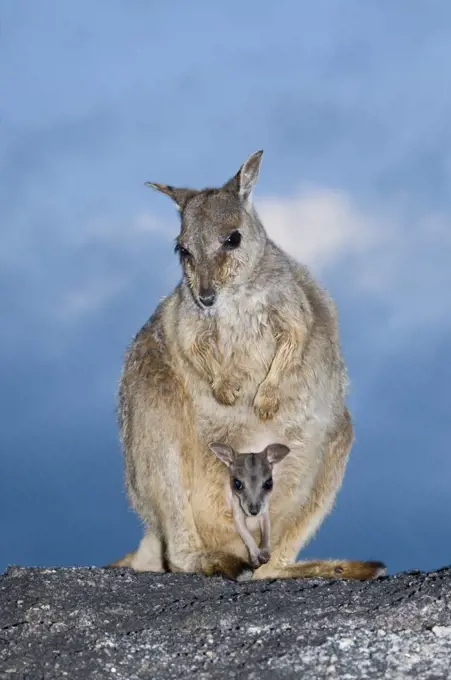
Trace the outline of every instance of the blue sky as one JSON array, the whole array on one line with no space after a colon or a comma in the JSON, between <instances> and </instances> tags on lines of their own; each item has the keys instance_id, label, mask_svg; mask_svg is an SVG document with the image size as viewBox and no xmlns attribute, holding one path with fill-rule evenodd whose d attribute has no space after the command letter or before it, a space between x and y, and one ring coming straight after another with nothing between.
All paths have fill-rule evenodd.
<instances>
[{"instance_id":1,"label":"blue sky","mask_svg":"<svg viewBox=\"0 0 451 680\"><path fill-rule=\"evenodd\" d=\"M307 264L332 293L340 309L343 348L352 380L350 399L357 437L337 507L303 555L384 559L392 571L416 567L430 569L451 563L451 522L449 517L451 337L451 168L449 64L451 60L451 6L444 0L335 0L228 3L127 0L1 2L2 31L0 69L0 268L2 332L0 336L1 407L0 452L0 570L12 563L32 565L104 564L136 546L141 527L126 503L114 408L124 347L180 276L171 246L179 225L171 202L143 187L144 180L199 186L222 184L253 150L266 150L254 199L271 236Z\"/></svg>"}]
</instances>

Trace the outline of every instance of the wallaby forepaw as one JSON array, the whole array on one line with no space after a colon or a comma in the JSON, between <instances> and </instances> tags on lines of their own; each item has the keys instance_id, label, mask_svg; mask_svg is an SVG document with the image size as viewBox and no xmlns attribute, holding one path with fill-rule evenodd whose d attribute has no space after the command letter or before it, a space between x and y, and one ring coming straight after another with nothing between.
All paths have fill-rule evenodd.
<instances>
[{"instance_id":1,"label":"wallaby forepaw","mask_svg":"<svg viewBox=\"0 0 451 680\"><path fill-rule=\"evenodd\" d=\"M277 386L269 384L262 384L258 390L254 402L254 410L259 419L263 422L270 420L275 416L279 409L280 405L280 392Z\"/></svg>"},{"instance_id":2,"label":"wallaby forepaw","mask_svg":"<svg viewBox=\"0 0 451 680\"><path fill-rule=\"evenodd\" d=\"M261 549L258 556L259 562L261 564L265 564L269 561L270 557L270 551L266 549Z\"/></svg>"},{"instance_id":3,"label":"wallaby forepaw","mask_svg":"<svg viewBox=\"0 0 451 680\"><path fill-rule=\"evenodd\" d=\"M256 553L250 556L250 563L254 569L256 569L261 565L259 553Z\"/></svg>"},{"instance_id":4,"label":"wallaby forepaw","mask_svg":"<svg viewBox=\"0 0 451 680\"><path fill-rule=\"evenodd\" d=\"M217 402L224 405L233 405L238 397L242 385L236 380L227 378L224 379L212 384L212 389L213 395Z\"/></svg>"},{"instance_id":5,"label":"wallaby forepaw","mask_svg":"<svg viewBox=\"0 0 451 680\"><path fill-rule=\"evenodd\" d=\"M262 549L254 554L250 555L250 562L253 568L256 569L262 565L267 563L270 558L270 554L268 549Z\"/></svg>"}]
</instances>

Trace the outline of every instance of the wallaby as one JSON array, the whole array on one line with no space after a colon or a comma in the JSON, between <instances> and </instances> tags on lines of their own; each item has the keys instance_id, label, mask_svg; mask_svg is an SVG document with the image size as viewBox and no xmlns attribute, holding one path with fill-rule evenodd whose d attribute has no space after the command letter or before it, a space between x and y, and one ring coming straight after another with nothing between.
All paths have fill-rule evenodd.
<instances>
[{"instance_id":1,"label":"wallaby","mask_svg":"<svg viewBox=\"0 0 451 680\"><path fill-rule=\"evenodd\" d=\"M175 246L183 271L183 278L170 295L163 299L128 349L121 377L119 395L119 422L125 457L126 481L131 503L145 524L145 534L138 549L112 564L142 570L218 573L237 580L250 577L246 548L235 530L232 513L223 496L228 472L207 446L211 441L223 441L238 451L260 451L273 441L289 446L291 453L277 466L277 482L271 500L271 559L253 572L253 578L310 577L374 578L385 572L382 562L335 560L296 562L296 556L329 513L341 484L353 438L353 426L345 402L348 379L340 349L337 316L333 301L304 268L269 239L250 198L259 173L262 150L251 155L235 175L221 187L198 190L148 183L152 188L169 196L178 206L182 225Z\"/></svg>"},{"instance_id":2,"label":"wallaby","mask_svg":"<svg viewBox=\"0 0 451 680\"><path fill-rule=\"evenodd\" d=\"M273 488L273 467L289 453L289 448L281 444L269 444L261 453L238 453L231 447L223 443L214 442L208 446L218 458L227 465L230 478L230 485L226 496L227 504L231 507L236 528L248 550L251 564L255 569L270 560L270 532L269 497ZM259 548L248 528L253 518L258 518L258 524L260 528L261 540Z\"/></svg>"}]
</instances>

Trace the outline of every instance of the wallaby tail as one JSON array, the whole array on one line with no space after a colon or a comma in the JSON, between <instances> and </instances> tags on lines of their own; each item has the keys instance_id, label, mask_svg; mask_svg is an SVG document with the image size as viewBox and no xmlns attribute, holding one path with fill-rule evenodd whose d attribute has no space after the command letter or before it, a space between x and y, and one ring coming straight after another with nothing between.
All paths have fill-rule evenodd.
<instances>
[{"instance_id":1,"label":"wallaby tail","mask_svg":"<svg viewBox=\"0 0 451 680\"><path fill-rule=\"evenodd\" d=\"M382 577L386 575L387 571L385 564L379 561L323 560L315 561L303 561L277 568L269 563L259 568L254 574L254 579L295 578L318 578L337 579L370 580Z\"/></svg>"}]
</instances>

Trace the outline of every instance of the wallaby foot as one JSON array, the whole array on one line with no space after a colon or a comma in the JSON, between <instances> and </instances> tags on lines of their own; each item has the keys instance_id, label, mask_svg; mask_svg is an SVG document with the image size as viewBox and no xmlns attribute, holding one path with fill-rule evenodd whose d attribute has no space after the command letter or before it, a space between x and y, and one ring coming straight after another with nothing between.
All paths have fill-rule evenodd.
<instances>
[{"instance_id":1,"label":"wallaby foot","mask_svg":"<svg viewBox=\"0 0 451 680\"><path fill-rule=\"evenodd\" d=\"M370 580L378 578L385 575L387 571L384 563L377 561L321 560L316 561L311 561L299 562L289 565L278 567L269 563L259 568L254 574L254 579L279 578L320 578L337 579Z\"/></svg>"},{"instance_id":2,"label":"wallaby foot","mask_svg":"<svg viewBox=\"0 0 451 680\"><path fill-rule=\"evenodd\" d=\"M269 551L265 549L261 550L257 548L255 551L249 551L250 557L250 562L253 568L256 569L262 565L267 563L270 559L270 555Z\"/></svg>"},{"instance_id":3,"label":"wallaby foot","mask_svg":"<svg viewBox=\"0 0 451 680\"><path fill-rule=\"evenodd\" d=\"M253 570L250 564L242 559L232 554L226 553L218 550L217 552L192 554L184 558L183 555L174 556L169 561L169 570L173 572L196 573L202 573L207 576L221 575L231 580L242 581L251 580L253 575Z\"/></svg>"},{"instance_id":4,"label":"wallaby foot","mask_svg":"<svg viewBox=\"0 0 451 680\"><path fill-rule=\"evenodd\" d=\"M238 582L246 582L252 580L254 572L253 569L249 568L249 566L242 571L238 575L235 580Z\"/></svg>"},{"instance_id":5,"label":"wallaby foot","mask_svg":"<svg viewBox=\"0 0 451 680\"><path fill-rule=\"evenodd\" d=\"M260 564L260 565L265 564L269 561L270 557L270 551L266 549L261 549L258 556Z\"/></svg>"},{"instance_id":6,"label":"wallaby foot","mask_svg":"<svg viewBox=\"0 0 451 680\"><path fill-rule=\"evenodd\" d=\"M202 572L208 576L219 574L224 576L232 580L241 581L247 581L252 579L253 575L253 570L249 563L234 555L222 552L217 552L204 555L202 561Z\"/></svg>"},{"instance_id":7,"label":"wallaby foot","mask_svg":"<svg viewBox=\"0 0 451 680\"><path fill-rule=\"evenodd\" d=\"M126 554L126 555L119 559L114 562L105 565L105 568L124 567L131 567L132 561L135 555L136 551L133 551Z\"/></svg>"}]
</instances>

